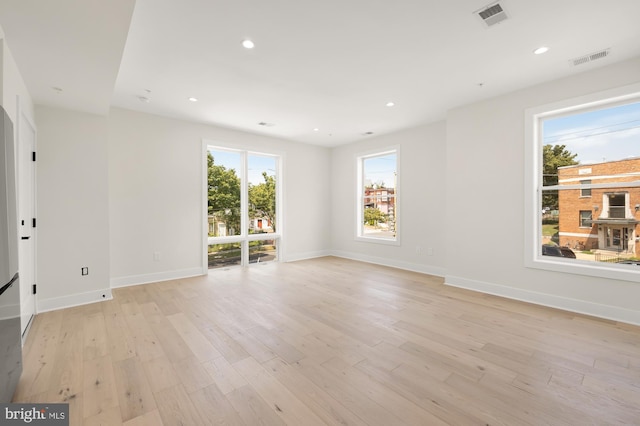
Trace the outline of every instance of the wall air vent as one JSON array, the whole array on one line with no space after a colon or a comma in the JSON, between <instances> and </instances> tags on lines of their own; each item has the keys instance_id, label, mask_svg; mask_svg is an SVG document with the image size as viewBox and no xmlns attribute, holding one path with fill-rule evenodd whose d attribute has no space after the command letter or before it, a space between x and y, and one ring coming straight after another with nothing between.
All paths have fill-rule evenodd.
<instances>
[{"instance_id":1,"label":"wall air vent","mask_svg":"<svg viewBox=\"0 0 640 426\"><path fill-rule=\"evenodd\" d=\"M594 61L605 57L610 54L610 48L602 50L569 60L570 65L575 66Z\"/></svg>"},{"instance_id":2,"label":"wall air vent","mask_svg":"<svg viewBox=\"0 0 640 426\"><path fill-rule=\"evenodd\" d=\"M503 7L500 3L493 3L488 5L481 9L474 12L484 23L488 28L503 21L507 19L508 17Z\"/></svg>"}]
</instances>

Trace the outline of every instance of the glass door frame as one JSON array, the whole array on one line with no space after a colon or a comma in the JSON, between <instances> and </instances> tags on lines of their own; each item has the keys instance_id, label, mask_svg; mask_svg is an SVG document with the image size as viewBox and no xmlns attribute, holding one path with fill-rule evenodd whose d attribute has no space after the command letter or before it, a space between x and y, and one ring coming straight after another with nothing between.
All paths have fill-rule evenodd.
<instances>
[{"instance_id":1,"label":"glass door frame","mask_svg":"<svg viewBox=\"0 0 640 426\"><path fill-rule=\"evenodd\" d=\"M203 206L203 271L206 275L209 269L208 264L208 247L212 244L240 243L241 249L241 259L240 266L244 267L250 265L250 242L259 241L274 240L276 248L276 260L280 260L283 230L282 197L283 156L276 153L268 153L251 150L229 147L222 144L207 140L203 140L202 146L203 182L202 194ZM208 208L208 177L207 154L211 150L241 154L240 169L239 174L241 186L240 231L238 235L219 237L209 237ZM248 164L250 156L270 157L275 160L276 201L275 215L277 227L274 233L249 234L249 199Z\"/></svg>"}]
</instances>

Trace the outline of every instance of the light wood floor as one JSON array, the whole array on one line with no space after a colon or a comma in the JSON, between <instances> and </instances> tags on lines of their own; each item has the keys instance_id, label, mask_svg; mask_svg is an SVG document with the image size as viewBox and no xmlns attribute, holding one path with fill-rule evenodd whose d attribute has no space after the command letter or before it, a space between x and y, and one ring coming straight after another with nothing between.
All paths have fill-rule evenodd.
<instances>
[{"instance_id":1,"label":"light wood floor","mask_svg":"<svg viewBox=\"0 0 640 426\"><path fill-rule=\"evenodd\" d=\"M266 264L245 269L214 270L206 277L158 283L114 290L114 300L37 315L26 344L24 372L15 397L16 402L69 402L72 425L325 425L595 425L640 424L640 328L443 286L439 278L331 257L299 262Z\"/></svg>"}]
</instances>

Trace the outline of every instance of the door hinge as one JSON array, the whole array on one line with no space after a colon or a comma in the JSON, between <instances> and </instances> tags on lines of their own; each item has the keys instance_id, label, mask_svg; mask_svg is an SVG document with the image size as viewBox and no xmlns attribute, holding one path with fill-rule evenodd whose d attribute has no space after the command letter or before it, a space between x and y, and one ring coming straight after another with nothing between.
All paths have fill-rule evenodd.
<instances>
[{"instance_id":1,"label":"door hinge","mask_svg":"<svg viewBox=\"0 0 640 426\"><path fill-rule=\"evenodd\" d=\"M36 293L36 284L33 284L32 287L32 294L35 295Z\"/></svg>"},{"instance_id":2,"label":"door hinge","mask_svg":"<svg viewBox=\"0 0 640 426\"><path fill-rule=\"evenodd\" d=\"M34 150L32 153L32 161L35 162L36 160L36 153Z\"/></svg>"},{"instance_id":3,"label":"door hinge","mask_svg":"<svg viewBox=\"0 0 640 426\"><path fill-rule=\"evenodd\" d=\"M32 227L35 228L36 228L36 218L32 218Z\"/></svg>"}]
</instances>

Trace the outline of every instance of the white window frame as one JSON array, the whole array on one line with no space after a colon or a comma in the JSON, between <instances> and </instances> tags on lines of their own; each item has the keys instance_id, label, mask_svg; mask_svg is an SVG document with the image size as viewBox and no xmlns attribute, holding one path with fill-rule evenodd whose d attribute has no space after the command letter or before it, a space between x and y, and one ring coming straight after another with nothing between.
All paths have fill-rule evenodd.
<instances>
[{"instance_id":1,"label":"white window frame","mask_svg":"<svg viewBox=\"0 0 640 426\"><path fill-rule=\"evenodd\" d=\"M580 180L580 185L584 185L589 187L582 188L580 189L580 193L579 197L582 198L590 198L591 196L591 186L592 182L589 178L588 180ZM588 191L588 194L585 194L585 191Z\"/></svg>"},{"instance_id":2,"label":"white window frame","mask_svg":"<svg viewBox=\"0 0 640 426\"><path fill-rule=\"evenodd\" d=\"M401 200L400 193L400 146L392 146L390 147L377 149L357 154L355 159L356 163L356 191L355 238L356 241L398 246L400 246L400 232L402 223L400 215L402 211L399 200ZM396 175L394 193L393 198L395 198L394 205L394 209L396 233L395 238L382 238L371 236L366 236L363 231L364 225L362 220L364 213L364 193L363 189L364 185L364 160L382 156L395 153L396 157ZM388 193L385 197L392 197Z\"/></svg>"},{"instance_id":3,"label":"white window frame","mask_svg":"<svg viewBox=\"0 0 640 426\"><path fill-rule=\"evenodd\" d=\"M621 280L640 282L640 268L634 265L619 265L543 256L541 252L541 213L540 209L542 192L542 146L540 124L545 119L595 110L630 102L640 102L640 84L630 85L536 107L525 110L525 153L524 157L525 185L524 192L525 196L524 261L526 267L566 273ZM592 188L621 187L621 184L610 183L588 185ZM581 189L582 185L564 185L561 189ZM623 187L640 186L640 182L626 182Z\"/></svg>"},{"instance_id":4,"label":"white window frame","mask_svg":"<svg viewBox=\"0 0 640 426\"><path fill-rule=\"evenodd\" d=\"M589 221L593 220L592 217L592 210L579 210L579 227L582 228L589 228L589 229L593 226L589 225L584 225L584 221L588 220ZM583 219L583 213L588 213L589 217Z\"/></svg>"},{"instance_id":5,"label":"white window frame","mask_svg":"<svg viewBox=\"0 0 640 426\"><path fill-rule=\"evenodd\" d=\"M203 188L202 195L204 216L203 220L204 226L203 237L203 269L208 271L208 246L214 244L241 243L241 267L249 266L249 241L276 240L276 257L277 261L281 260L281 248L283 239L282 188L282 182L283 156L275 153L267 153L243 149L231 148L215 142L203 140L202 147L203 179ZM207 154L210 149L218 151L237 153L241 155L241 164L238 173L241 180L241 231L239 235L219 237L208 237L208 185ZM249 225L248 220L249 207L248 198L248 159L250 155L269 157L276 159L276 211L277 231L272 233L248 234Z\"/></svg>"}]
</instances>

